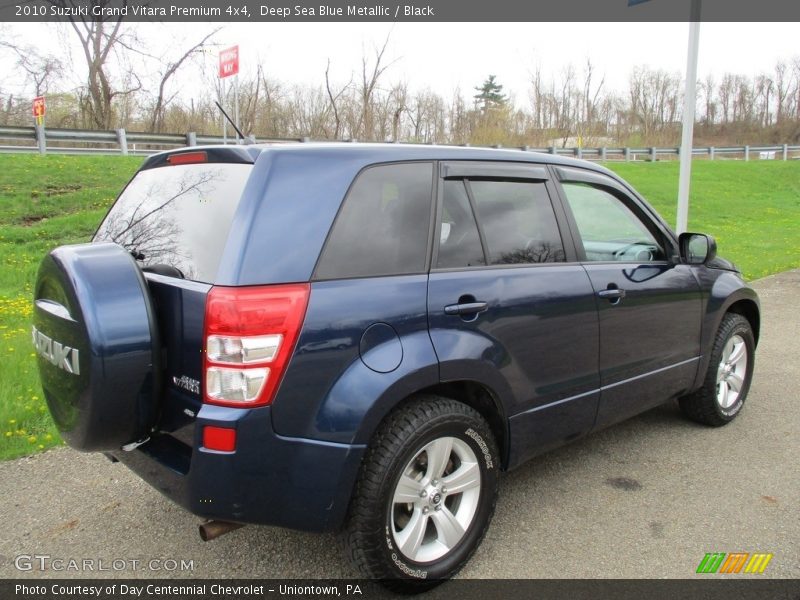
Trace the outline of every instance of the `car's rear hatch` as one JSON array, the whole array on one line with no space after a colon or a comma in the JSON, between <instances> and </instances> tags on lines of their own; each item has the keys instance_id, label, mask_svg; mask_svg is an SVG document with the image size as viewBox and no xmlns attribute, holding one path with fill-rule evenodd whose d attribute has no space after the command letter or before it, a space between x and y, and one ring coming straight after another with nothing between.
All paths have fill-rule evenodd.
<instances>
[{"instance_id":1,"label":"car's rear hatch","mask_svg":"<svg viewBox=\"0 0 800 600\"><path fill-rule=\"evenodd\" d=\"M169 432L191 452L193 429L189 427L202 404L203 332L206 297L214 282L235 213L253 167L253 155L240 148L210 148L157 155L149 159L126 187L96 232L94 241L110 241L121 245L133 255L144 272L152 297L162 344L162 378L165 387L159 407L158 430Z\"/></svg>"}]
</instances>

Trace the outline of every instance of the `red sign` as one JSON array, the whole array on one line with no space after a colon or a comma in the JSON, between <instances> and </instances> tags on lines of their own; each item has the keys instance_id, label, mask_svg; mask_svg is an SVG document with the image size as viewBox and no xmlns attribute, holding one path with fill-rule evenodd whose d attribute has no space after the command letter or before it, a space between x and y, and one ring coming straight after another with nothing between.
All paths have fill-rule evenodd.
<instances>
[{"instance_id":1,"label":"red sign","mask_svg":"<svg viewBox=\"0 0 800 600\"><path fill-rule=\"evenodd\" d=\"M222 78L238 74L239 70L239 50L238 45L219 52L219 77Z\"/></svg>"},{"instance_id":2,"label":"red sign","mask_svg":"<svg viewBox=\"0 0 800 600\"><path fill-rule=\"evenodd\" d=\"M34 117L44 117L45 113L45 96L39 96L34 98L33 102L32 111Z\"/></svg>"}]
</instances>

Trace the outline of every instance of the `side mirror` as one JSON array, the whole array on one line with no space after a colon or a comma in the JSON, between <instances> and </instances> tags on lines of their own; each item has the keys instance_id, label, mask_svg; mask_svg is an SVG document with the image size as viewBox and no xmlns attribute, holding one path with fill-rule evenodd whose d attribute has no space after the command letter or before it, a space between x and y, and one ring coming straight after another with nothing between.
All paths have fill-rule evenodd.
<instances>
[{"instance_id":1,"label":"side mirror","mask_svg":"<svg viewBox=\"0 0 800 600\"><path fill-rule=\"evenodd\" d=\"M685 232L679 235L680 256L683 263L694 265L705 264L712 260L716 257L717 248L715 239L711 236L706 234Z\"/></svg>"}]
</instances>

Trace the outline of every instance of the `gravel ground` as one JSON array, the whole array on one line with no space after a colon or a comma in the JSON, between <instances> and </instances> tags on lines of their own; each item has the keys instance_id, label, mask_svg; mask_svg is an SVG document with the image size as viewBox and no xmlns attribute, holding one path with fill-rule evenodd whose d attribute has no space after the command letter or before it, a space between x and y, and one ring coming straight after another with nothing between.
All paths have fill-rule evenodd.
<instances>
[{"instance_id":1,"label":"gravel ground","mask_svg":"<svg viewBox=\"0 0 800 600\"><path fill-rule=\"evenodd\" d=\"M534 460L503 477L497 512L486 539L460 577L474 578L690 578L706 552L770 552L775 554L763 577L800 578L800 478L798 474L800 415L796 383L800 378L800 319L797 314L800 276L800 269L755 282L762 301L763 323L754 381L745 410L733 424L716 430L682 420L675 405L667 405ZM110 463L102 455L81 454L65 448L1 464L2 497L0 520L6 524L0 543L0 577L195 577L332 578L356 576L332 537L252 525L205 544L196 533L199 519L179 509L120 465ZM17 570L14 559L21 555L46 555L54 559L91 559L109 569L124 566L121 571L91 571ZM152 558L191 561L193 569L172 571L173 563L163 561L161 570L150 570L147 564Z\"/></svg>"}]
</instances>

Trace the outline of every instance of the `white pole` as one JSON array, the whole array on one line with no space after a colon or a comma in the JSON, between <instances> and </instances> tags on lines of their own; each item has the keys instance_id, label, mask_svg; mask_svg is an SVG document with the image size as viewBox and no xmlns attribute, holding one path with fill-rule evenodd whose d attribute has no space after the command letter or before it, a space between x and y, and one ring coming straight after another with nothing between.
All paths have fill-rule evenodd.
<instances>
[{"instance_id":1,"label":"white pole","mask_svg":"<svg viewBox=\"0 0 800 600\"><path fill-rule=\"evenodd\" d=\"M679 189L676 228L679 234L687 231L688 221L689 196L691 176L693 138L693 130L695 117L697 69L699 45L700 21L700 8L701 0L692 0L692 20L690 24L685 90L680 161Z\"/></svg>"},{"instance_id":2,"label":"white pole","mask_svg":"<svg viewBox=\"0 0 800 600\"><path fill-rule=\"evenodd\" d=\"M227 120L223 114L220 114L221 118L223 127L223 143L227 145ZM221 81L222 95L220 103L224 109L226 97L226 88L225 81L224 77Z\"/></svg>"},{"instance_id":3,"label":"white pole","mask_svg":"<svg viewBox=\"0 0 800 600\"><path fill-rule=\"evenodd\" d=\"M234 120L236 127L240 129L239 116L239 109L238 76L238 72L235 77L234 86ZM239 140L239 135L237 130L236 135L237 143Z\"/></svg>"}]
</instances>

